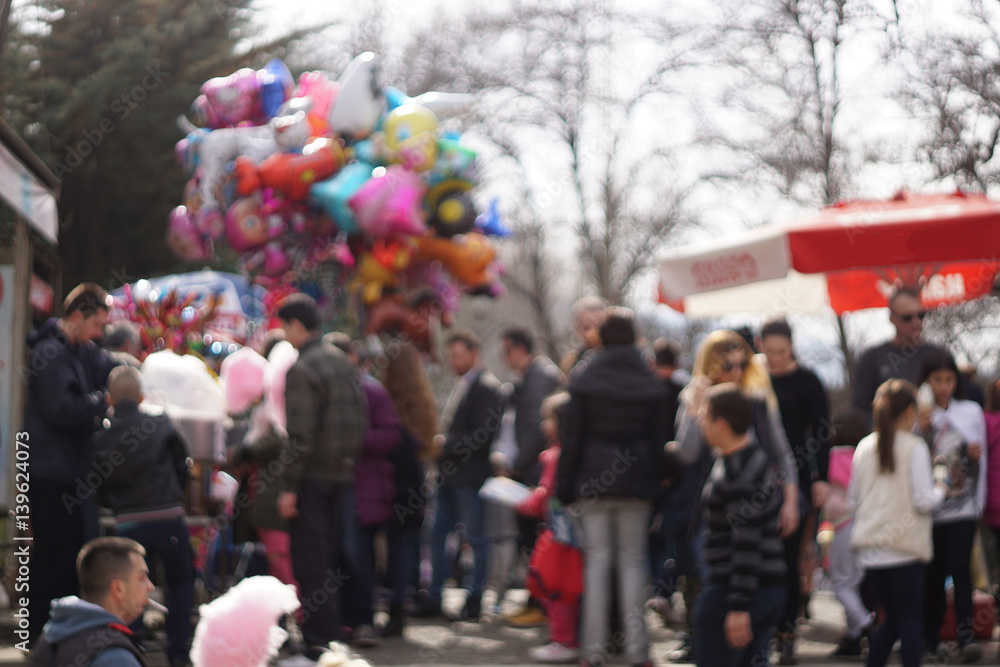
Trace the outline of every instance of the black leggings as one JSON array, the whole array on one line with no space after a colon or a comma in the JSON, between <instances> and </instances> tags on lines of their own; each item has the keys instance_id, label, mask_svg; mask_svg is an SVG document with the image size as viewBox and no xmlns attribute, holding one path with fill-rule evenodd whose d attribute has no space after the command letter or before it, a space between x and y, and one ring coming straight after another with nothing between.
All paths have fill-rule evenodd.
<instances>
[{"instance_id":1,"label":"black leggings","mask_svg":"<svg viewBox=\"0 0 1000 667\"><path fill-rule=\"evenodd\" d=\"M974 640L971 570L971 555L977 524L973 519L933 525L933 537L934 557L926 569L926 603L924 609L924 630L928 648L935 648L939 640L939 632L946 610L945 579L950 575L954 583L954 603L959 646L964 646Z\"/></svg>"},{"instance_id":2,"label":"black leggings","mask_svg":"<svg viewBox=\"0 0 1000 667\"><path fill-rule=\"evenodd\" d=\"M885 619L872 636L866 667L880 667L886 664L896 640L901 640L901 654L903 667L919 667L923 646L922 628L920 615L924 600L925 567L921 562L894 567L867 570L865 582L877 604L884 608Z\"/></svg>"}]
</instances>

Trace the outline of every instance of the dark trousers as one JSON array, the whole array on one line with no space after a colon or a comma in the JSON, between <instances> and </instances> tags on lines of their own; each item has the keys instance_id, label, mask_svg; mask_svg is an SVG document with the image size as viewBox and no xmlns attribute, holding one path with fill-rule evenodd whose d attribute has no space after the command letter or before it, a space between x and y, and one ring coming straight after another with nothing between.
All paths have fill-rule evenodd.
<instances>
[{"instance_id":1,"label":"dark trousers","mask_svg":"<svg viewBox=\"0 0 1000 667\"><path fill-rule=\"evenodd\" d=\"M356 501L353 488L349 488L344 491L342 543L341 541L343 570L346 577L344 583L342 599L343 611L343 623L346 627L355 628L360 625L373 625L373 594L375 581L373 543L380 524L361 525L356 510Z\"/></svg>"},{"instance_id":2,"label":"dark trousers","mask_svg":"<svg viewBox=\"0 0 1000 667\"><path fill-rule=\"evenodd\" d=\"M977 521L967 520L933 525L933 535L934 558L926 567L925 602L923 624L926 644L930 648L935 648L938 643L939 630L942 624L947 604L945 586L945 580L950 574L954 583L954 603L959 645L964 646L974 640L971 570L971 554L977 525Z\"/></svg>"},{"instance_id":3,"label":"dark trousers","mask_svg":"<svg viewBox=\"0 0 1000 667\"><path fill-rule=\"evenodd\" d=\"M119 536L138 541L146 550L146 563L151 573L155 571L155 558L162 562L166 581L168 614L166 620L166 631L168 642L168 657L172 659L187 658L190 648L194 574L192 561L193 555L190 544L189 531L182 516L172 520L123 524L118 529ZM133 631L143 629L141 616L132 626Z\"/></svg>"},{"instance_id":4,"label":"dark trousers","mask_svg":"<svg viewBox=\"0 0 1000 667\"><path fill-rule=\"evenodd\" d=\"M800 516L800 521L796 530L788 537L783 540L784 546L784 557L786 568L786 583L787 595L776 628L779 633L795 633L798 616L802 601L799 563L802 543L809 517L807 514Z\"/></svg>"},{"instance_id":5,"label":"dark trousers","mask_svg":"<svg viewBox=\"0 0 1000 667\"><path fill-rule=\"evenodd\" d=\"M876 605L882 606L885 612L885 619L872 636L866 663L867 667L880 667L886 663L897 639L901 640L901 654L903 667L916 667L920 664L923 645L921 616L924 600L925 567L921 562L896 567L866 570L866 584Z\"/></svg>"},{"instance_id":6,"label":"dark trousers","mask_svg":"<svg viewBox=\"0 0 1000 667\"><path fill-rule=\"evenodd\" d=\"M345 580L340 563L340 545L344 484L311 480L305 480L300 483L297 503L298 515L288 522L294 576L299 584L303 611L302 629L304 641L311 646L326 646L329 642L339 640L341 632L340 603L340 592Z\"/></svg>"},{"instance_id":7,"label":"dark trousers","mask_svg":"<svg viewBox=\"0 0 1000 667\"><path fill-rule=\"evenodd\" d=\"M76 556L86 542L98 536L97 507L92 497L81 501L77 498L75 485L40 479L36 477L31 480L29 492L32 531L29 610L30 616L30 642L34 645L49 617L50 603L55 599L80 593L76 573Z\"/></svg>"},{"instance_id":8,"label":"dark trousers","mask_svg":"<svg viewBox=\"0 0 1000 667\"><path fill-rule=\"evenodd\" d=\"M392 590L392 604L401 607L406 600L410 591L416 589L418 574L417 553L419 536L417 527L406 526L394 519L378 524L363 525L358 519L353 490L345 491L342 557L344 572L347 576L344 583L342 599L343 609L343 624L351 629L363 624L369 625L373 624L373 595L376 579L374 549L374 540L379 531L384 532L387 543L386 585Z\"/></svg>"},{"instance_id":9,"label":"dark trousers","mask_svg":"<svg viewBox=\"0 0 1000 667\"><path fill-rule=\"evenodd\" d=\"M785 602L785 589L781 586L761 587L755 593L750 605L752 640L747 646L737 649L730 646L725 638L725 619L731 610L728 602L729 588L722 585L712 584L703 589L697 600L695 611L695 652L698 665L708 667L757 667L769 665L769 643L775 624L779 617Z\"/></svg>"}]
</instances>

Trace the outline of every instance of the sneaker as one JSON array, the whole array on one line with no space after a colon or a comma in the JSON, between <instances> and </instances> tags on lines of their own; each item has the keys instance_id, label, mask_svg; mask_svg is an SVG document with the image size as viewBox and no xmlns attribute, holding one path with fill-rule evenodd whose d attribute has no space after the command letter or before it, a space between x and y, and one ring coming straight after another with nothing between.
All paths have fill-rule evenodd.
<instances>
[{"instance_id":1,"label":"sneaker","mask_svg":"<svg viewBox=\"0 0 1000 667\"><path fill-rule=\"evenodd\" d=\"M575 662L579 657L579 649L569 647L556 642L552 642L547 645L530 649L529 655L534 662L558 664Z\"/></svg>"},{"instance_id":2,"label":"sneaker","mask_svg":"<svg viewBox=\"0 0 1000 667\"><path fill-rule=\"evenodd\" d=\"M693 642L688 638L681 647L669 653L667 657L671 662L680 663L697 663Z\"/></svg>"},{"instance_id":3,"label":"sneaker","mask_svg":"<svg viewBox=\"0 0 1000 667\"><path fill-rule=\"evenodd\" d=\"M412 608L409 615L415 617L423 617L442 616L442 611L441 602L440 598L435 598L425 592L421 592L413 602Z\"/></svg>"},{"instance_id":4,"label":"sneaker","mask_svg":"<svg viewBox=\"0 0 1000 667\"><path fill-rule=\"evenodd\" d=\"M548 620L543 611L537 607L525 607L519 612L504 616L504 620L510 625L514 627L523 628L540 627L546 625Z\"/></svg>"},{"instance_id":5,"label":"sneaker","mask_svg":"<svg viewBox=\"0 0 1000 667\"><path fill-rule=\"evenodd\" d=\"M798 664L798 660L795 654L795 641L796 637L794 633L776 633L775 637L777 644L777 649L780 654L779 659L779 664L784 666L789 665L794 665Z\"/></svg>"},{"instance_id":6,"label":"sneaker","mask_svg":"<svg viewBox=\"0 0 1000 667\"><path fill-rule=\"evenodd\" d=\"M831 656L840 656L845 657L858 656L862 655L862 647L860 637L852 639L852 638L845 636L840 641L837 647Z\"/></svg>"},{"instance_id":7,"label":"sneaker","mask_svg":"<svg viewBox=\"0 0 1000 667\"><path fill-rule=\"evenodd\" d=\"M373 626L364 624L355 627L351 635L349 643L354 647L363 648L371 648L378 645L378 636Z\"/></svg>"},{"instance_id":8,"label":"sneaker","mask_svg":"<svg viewBox=\"0 0 1000 667\"><path fill-rule=\"evenodd\" d=\"M983 653L982 648L978 643L972 642L960 648L959 656L961 664L970 664L978 662L981 658Z\"/></svg>"},{"instance_id":9,"label":"sneaker","mask_svg":"<svg viewBox=\"0 0 1000 667\"><path fill-rule=\"evenodd\" d=\"M657 596L652 598L648 601L646 606L657 613L661 618L665 626L670 627L681 626L685 624L685 620L673 607L667 598Z\"/></svg>"}]
</instances>

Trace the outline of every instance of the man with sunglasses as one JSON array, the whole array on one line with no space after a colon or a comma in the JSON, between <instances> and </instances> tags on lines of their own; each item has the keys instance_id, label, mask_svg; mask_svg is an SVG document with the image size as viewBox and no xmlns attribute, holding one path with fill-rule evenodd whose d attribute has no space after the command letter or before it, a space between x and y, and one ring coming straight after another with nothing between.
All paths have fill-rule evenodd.
<instances>
[{"instance_id":1,"label":"man with sunglasses","mask_svg":"<svg viewBox=\"0 0 1000 667\"><path fill-rule=\"evenodd\" d=\"M877 388L887 380L899 378L914 383L917 379L924 357L938 347L921 342L923 321L927 313L923 308L918 291L910 288L900 288L890 298L888 304L890 322L894 325L896 333L893 339L865 351L857 361L852 386L852 403L871 419L872 405Z\"/></svg>"}]
</instances>

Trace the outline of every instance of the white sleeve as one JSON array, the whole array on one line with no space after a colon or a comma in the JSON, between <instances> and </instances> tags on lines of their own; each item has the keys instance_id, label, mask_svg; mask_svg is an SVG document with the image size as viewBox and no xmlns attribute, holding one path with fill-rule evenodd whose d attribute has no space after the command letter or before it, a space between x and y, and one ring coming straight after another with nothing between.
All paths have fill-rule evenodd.
<instances>
[{"instance_id":1,"label":"white sleeve","mask_svg":"<svg viewBox=\"0 0 1000 667\"><path fill-rule=\"evenodd\" d=\"M699 456L702 446L702 434L696 416L688 413L686 402L681 401L678 410L676 421L677 428L676 437L680 446L679 451L681 461L686 465L693 463Z\"/></svg>"},{"instance_id":2,"label":"white sleeve","mask_svg":"<svg viewBox=\"0 0 1000 667\"><path fill-rule=\"evenodd\" d=\"M911 455L910 464L911 495L914 506L921 513L929 513L941 503L944 497L944 489L935 486L933 479L933 472L929 449L921 444L915 447Z\"/></svg>"}]
</instances>

